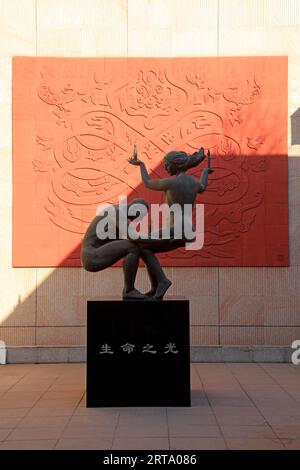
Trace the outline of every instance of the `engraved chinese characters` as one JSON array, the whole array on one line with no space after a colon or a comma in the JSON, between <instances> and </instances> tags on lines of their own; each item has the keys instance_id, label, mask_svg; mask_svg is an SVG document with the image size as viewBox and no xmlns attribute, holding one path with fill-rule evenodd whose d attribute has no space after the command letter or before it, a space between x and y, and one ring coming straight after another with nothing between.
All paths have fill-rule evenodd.
<instances>
[{"instance_id":1,"label":"engraved chinese characters","mask_svg":"<svg viewBox=\"0 0 300 470\"><path fill-rule=\"evenodd\" d=\"M166 345L163 352L165 354L176 354L179 352L174 342L170 342L166 344ZM156 351L158 350L154 349L154 345L148 343L142 347L142 350L137 350L137 352L139 352L153 354L161 353L161 351ZM128 343L126 343L119 346L119 347L122 351L127 353L128 354L134 353L136 349L136 345ZM115 351L112 348L108 343L105 343L101 345L100 349L99 354L114 354Z\"/></svg>"}]
</instances>

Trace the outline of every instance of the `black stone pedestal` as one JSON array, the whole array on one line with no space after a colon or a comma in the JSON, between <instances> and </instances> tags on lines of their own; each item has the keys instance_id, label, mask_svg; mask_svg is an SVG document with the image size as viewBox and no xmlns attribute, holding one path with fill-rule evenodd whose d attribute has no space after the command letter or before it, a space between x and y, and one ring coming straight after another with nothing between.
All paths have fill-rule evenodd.
<instances>
[{"instance_id":1,"label":"black stone pedestal","mask_svg":"<svg viewBox=\"0 0 300 470\"><path fill-rule=\"evenodd\" d=\"M189 345L189 300L138 301L104 300L88 301L87 336L87 407L158 406L190 406L190 368Z\"/></svg>"}]
</instances>

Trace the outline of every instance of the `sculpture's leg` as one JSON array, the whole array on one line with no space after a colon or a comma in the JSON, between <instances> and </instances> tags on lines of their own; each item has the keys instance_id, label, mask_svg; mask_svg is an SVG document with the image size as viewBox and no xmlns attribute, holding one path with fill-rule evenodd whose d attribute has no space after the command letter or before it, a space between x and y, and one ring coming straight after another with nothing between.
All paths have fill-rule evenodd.
<instances>
[{"instance_id":1,"label":"sculpture's leg","mask_svg":"<svg viewBox=\"0 0 300 470\"><path fill-rule=\"evenodd\" d=\"M174 228L172 225L170 228L170 238L164 238L164 231L165 230L161 229L156 232L152 232L150 235L151 238L147 238L138 240L136 242L139 247L141 251L144 250L148 250L154 253L159 253L171 251L176 249L180 247L184 247L188 240L181 239L177 238L174 238Z\"/></svg>"},{"instance_id":2,"label":"sculpture's leg","mask_svg":"<svg viewBox=\"0 0 300 470\"><path fill-rule=\"evenodd\" d=\"M141 250L145 249L150 251L154 253L159 253L171 251L176 249L180 247L184 247L186 242L186 241L178 239L174 239L173 238L164 240L164 239L160 240L150 239L139 240L137 243L139 246Z\"/></svg>"},{"instance_id":3,"label":"sculpture's leg","mask_svg":"<svg viewBox=\"0 0 300 470\"><path fill-rule=\"evenodd\" d=\"M137 250L128 254L124 259L123 264L124 280L123 299L141 299L148 297L139 292L134 286L138 267L139 259L139 250Z\"/></svg>"},{"instance_id":4,"label":"sculpture's leg","mask_svg":"<svg viewBox=\"0 0 300 470\"><path fill-rule=\"evenodd\" d=\"M150 295L154 298L158 299L162 298L167 290L172 284L170 280L166 276L157 258L154 253L146 249L142 249L140 252L140 257L144 262L147 268L149 274L151 285L151 290L145 295Z\"/></svg>"},{"instance_id":5,"label":"sculpture's leg","mask_svg":"<svg viewBox=\"0 0 300 470\"><path fill-rule=\"evenodd\" d=\"M147 271L151 286L150 290L145 293L145 295L147 295L149 297L153 296L155 294L157 287L158 284L156 279L153 275L151 271L147 265L146 266Z\"/></svg>"},{"instance_id":6,"label":"sculpture's leg","mask_svg":"<svg viewBox=\"0 0 300 470\"><path fill-rule=\"evenodd\" d=\"M158 280L154 273L152 271L154 270L149 267L150 262L149 259L147 256L148 251L144 250L143 249L140 253L140 256L143 261L147 270L148 276L150 281L151 287L149 291L144 294L148 296L153 296L155 293L157 288L158 282Z\"/></svg>"},{"instance_id":7,"label":"sculpture's leg","mask_svg":"<svg viewBox=\"0 0 300 470\"><path fill-rule=\"evenodd\" d=\"M138 266L139 253L140 251L136 244L128 240L114 240L103 245L97 248L90 246L82 248L81 258L82 264L87 271L96 272L103 270L111 266L121 259L127 257L124 261L125 265L124 268L125 284L123 294L123 298L135 298L142 299L147 297L134 288L134 284L136 273Z\"/></svg>"},{"instance_id":8,"label":"sculpture's leg","mask_svg":"<svg viewBox=\"0 0 300 470\"><path fill-rule=\"evenodd\" d=\"M88 246L83 248L81 256L82 266L88 271L95 272L100 271L107 268L111 266L124 257L130 253L136 253L138 252L137 248L134 243L128 240L115 240L104 244L98 247Z\"/></svg>"}]
</instances>

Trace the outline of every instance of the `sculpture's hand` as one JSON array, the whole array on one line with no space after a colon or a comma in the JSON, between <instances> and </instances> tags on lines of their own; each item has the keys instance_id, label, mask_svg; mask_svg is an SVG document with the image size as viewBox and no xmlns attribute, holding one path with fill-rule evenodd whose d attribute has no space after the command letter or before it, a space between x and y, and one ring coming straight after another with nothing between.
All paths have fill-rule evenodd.
<instances>
[{"instance_id":1,"label":"sculpture's hand","mask_svg":"<svg viewBox=\"0 0 300 470\"><path fill-rule=\"evenodd\" d=\"M143 162L139 160L138 161L137 150L137 144L134 144L134 152L133 157L129 158L128 161L130 163L134 165L139 166L143 164Z\"/></svg>"},{"instance_id":2,"label":"sculpture's hand","mask_svg":"<svg viewBox=\"0 0 300 470\"><path fill-rule=\"evenodd\" d=\"M144 162L140 160L132 158L129 158L128 161L130 163L133 165L140 166L144 164Z\"/></svg>"},{"instance_id":3,"label":"sculpture's hand","mask_svg":"<svg viewBox=\"0 0 300 470\"><path fill-rule=\"evenodd\" d=\"M210 174L214 173L215 170L213 168L209 167L205 168L204 168L203 172L207 174L207 175Z\"/></svg>"},{"instance_id":4,"label":"sculpture's hand","mask_svg":"<svg viewBox=\"0 0 300 470\"><path fill-rule=\"evenodd\" d=\"M199 154L205 158L205 152L203 147L202 146L199 150Z\"/></svg>"},{"instance_id":5,"label":"sculpture's hand","mask_svg":"<svg viewBox=\"0 0 300 470\"><path fill-rule=\"evenodd\" d=\"M211 161L210 150L208 150L207 155L208 159L207 157L207 166L208 174L210 174L214 172L214 169L211 168Z\"/></svg>"}]
</instances>

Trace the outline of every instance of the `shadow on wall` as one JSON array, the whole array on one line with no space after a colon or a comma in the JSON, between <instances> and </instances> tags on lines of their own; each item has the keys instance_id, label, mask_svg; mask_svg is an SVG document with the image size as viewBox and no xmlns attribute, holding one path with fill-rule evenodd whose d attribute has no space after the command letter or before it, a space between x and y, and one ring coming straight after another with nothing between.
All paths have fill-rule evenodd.
<instances>
[{"instance_id":1,"label":"shadow on wall","mask_svg":"<svg viewBox=\"0 0 300 470\"><path fill-rule=\"evenodd\" d=\"M212 164L215 171L210 177L206 191L196 201L205 205L204 215L205 239L203 248L199 251L180 249L158 255L163 266L197 267L240 266L289 266L288 249L288 178L287 155L281 154L260 155L254 154L241 154L239 147L231 145L218 153L218 148L213 149L215 153L212 157ZM72 238L72 244L61 243L59 233L49 231L53 227L58 227L58 222L46 213L48 224L34 224L26 230L27 240L23 238L23 222L26 216L20 214L20 206L16 208L14 215L14 267L71 266L80 266L80 245L83 234L88 226L83 215L75 217L80 221L80 232L75 233L76 239ZM164 199L163 192L146 189L141 182L138 168L136 168L136 183L128 196L128 201L140 197L157 204L162 203ZM153 178L165 178L167 174L161 162L150 173ZM206 164L205 160L202 165L191 170L190 174L199 179L202 169ZM66 230L59 229L62 234L70 234L71 230L66 227ZM250 146L260 147L261 143L251 141ZM35 244L32 236L35 229L37 233ZM68 254L65 247L69 247L75 246ZM70 205L62 208L71 212ZM97 208L91 206L93 215ZM43 210L43 204L40 204L39 211ZM92 216L87 216L86 220L91 220ZM38 232L42 227L43 233Z\"/></svg>"}]
</instances>

